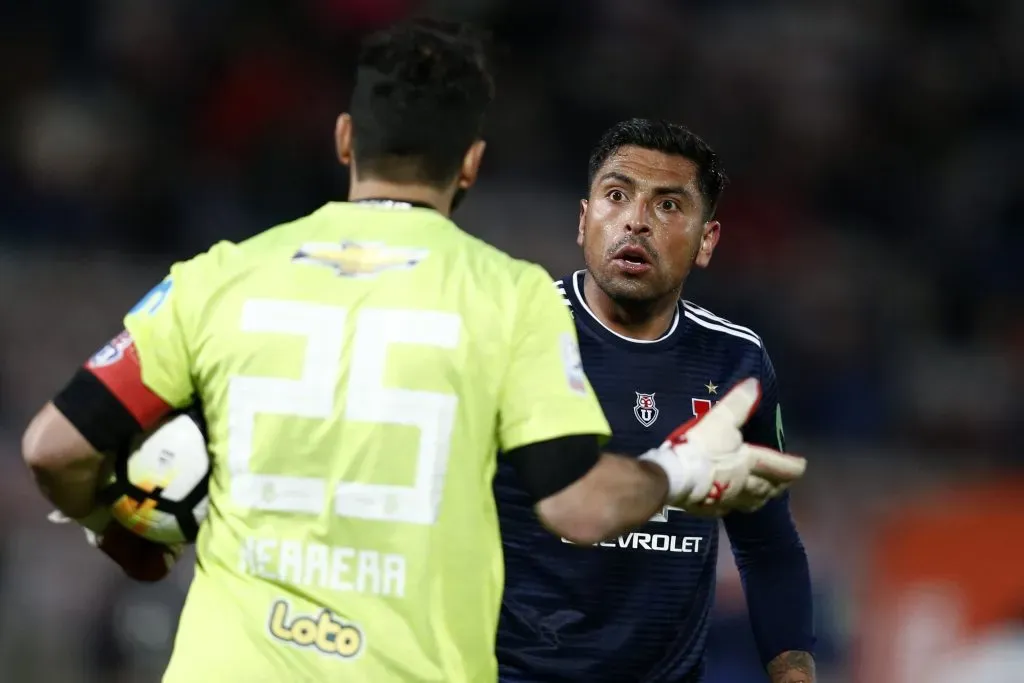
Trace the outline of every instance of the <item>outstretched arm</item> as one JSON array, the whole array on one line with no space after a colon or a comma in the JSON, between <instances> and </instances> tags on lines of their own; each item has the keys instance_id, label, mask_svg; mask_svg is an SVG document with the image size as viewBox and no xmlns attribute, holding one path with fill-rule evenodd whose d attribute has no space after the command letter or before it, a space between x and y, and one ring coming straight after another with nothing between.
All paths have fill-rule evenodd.
<instances>
[{"instance_id":1,"label":"outstretched arm","mask_svg":"<svg viewBox=\"0 0 1024 683\"><path fill-rule=\"evenodd\" d=\"M643 523L665 504L706 505L714 501L720 511L727 511L752 477L762 478L770 488L789 483L803 475L803 460L741 443L739 429L756 405L759 394L757 381L741 382L707 413L677 428L659 448L650 450L637 459L598 452L598 440L593 436L567 437L523 446L507 454L538 502L536 510L541 520L554 532L576 543L598 543Z\"/></svg>"}]
</instances>

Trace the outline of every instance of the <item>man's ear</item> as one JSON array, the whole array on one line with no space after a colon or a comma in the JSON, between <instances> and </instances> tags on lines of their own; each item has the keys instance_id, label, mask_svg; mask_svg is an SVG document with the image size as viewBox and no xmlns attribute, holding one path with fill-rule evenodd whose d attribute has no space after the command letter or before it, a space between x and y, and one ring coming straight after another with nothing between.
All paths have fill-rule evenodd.
<instances>
[{"instance_id":1,"label":"man's ear","mask_svg":"<svg viewBox=\"0 0 1024 683\"><path fill-rule=\"evenodd\" d=\"M337 119L334 134L337 158L342 165L347 166L351 166L353 160L352 139L352 121L351 116L347 113L341 113Z\"/></svg>"},{"instance_id":2,"label":"man's ear","mask_svg":"<svg viewBox=\"0 0 1024 683\"><path fill-rule=\"evenodd\" d=\"M580 210L578 224L578 230L576 242L578 246L583 247L586 214L588 206L588 201L585 199L580 199Z\"/></svg>"},{"instance_id":3,"label":"man's ear","mask_svg":"<svg viewBox=\"0 0 1024 683\"><path fill-rule=\"evenodd\" d=\"M697 267L706 268L709 264L720 237L720 223L715 219L704 224L702 232L701 242L698 249L694 263Z\"/></svg>"},{"instance_id":4,"label":"man's ear","mask_svg":"<svg viewBox=\"0 0 1024 683\"><path fill-rule=\"evenodd\" d=\"M477 140L470 147L465 154L459 174L458 183L458 188L465 190L471 187L476 182L486 147L486 142L482 140Z\"/></svg>"}]
</instances>

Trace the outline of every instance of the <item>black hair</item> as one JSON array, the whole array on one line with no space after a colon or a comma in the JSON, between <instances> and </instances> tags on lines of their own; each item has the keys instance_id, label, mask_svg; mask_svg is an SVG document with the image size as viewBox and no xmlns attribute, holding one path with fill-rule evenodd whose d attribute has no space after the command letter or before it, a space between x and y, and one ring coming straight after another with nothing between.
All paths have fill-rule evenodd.
<instances>
[{"instance_id":1,"label":"black hair","mask_svg":"<svg viewBox=\"0 0 1024 683\"><path fill-rule=\"evenodd\" d=\"M706 221L714 217L720 196L728 181L717 155L705 141L684 126L662 120L634 118L615 124L604 133L591 153L588 170L588 190L593 184L598 172L608 159L625 146L633 146L683 157L695 163L698 169L698 188L705 201L704 217Z\"/></svg>"},{"instance_id":2,"label":"black hair","mask_svg":"<svg viewBox=\"0 0 1024 683\"><path fill-rule=\"evenodd\" d=\"M494 96L494 82L488 66L486 36L468 24L424 19L415 19L372 34L362 44L350 110L353 128L353 151L358 175L405 183L420 183L442 187L454 179L470 146L482 136L485 113Z\"/></svg>"}]
</instances>

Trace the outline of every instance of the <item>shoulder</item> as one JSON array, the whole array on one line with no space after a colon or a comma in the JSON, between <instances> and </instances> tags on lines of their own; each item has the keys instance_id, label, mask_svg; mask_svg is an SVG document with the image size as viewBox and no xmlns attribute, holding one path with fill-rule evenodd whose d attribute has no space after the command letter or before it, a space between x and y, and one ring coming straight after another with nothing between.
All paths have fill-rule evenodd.
<instances>
[{"instance_id":1,"label":"shoulder","mask_svg":"<svg viewBox=\"0 0 1024 683\"><path fill-rule=\"evenodd\" d=\"M485 268L500 274L503 279L517 281L525 277L536 277L539 271L550 280L543 268L535 263L515 257L495 246L458 228L456 235L461 244L462 250L473 257L476 263Z\"/></svg>"},{"instance_id":2,"label":"shoulder","mask_svg":"<svg viewBox=\"0 0 1024 683\"><path fill-rule=\"evenodd\" d=\"M690 301L681 300L681 309L686 319L692 323L699 332L715 340L716 343L729 343L747 347L749 351L763 353L764 345L760 336L751 328L734 323Z\"/></svg>"},{"instance_id":3,"label":"shoulder","mask_svg":"<svg viewBox=\"0 0 1024 683\"><path fill-rule=\"evenodd\" d=\"M207 250L186 261L176 264L176 268L193 280L200 279L207 283L212 279L230 279L236 276L239 271L250 269L278 255L283 251L293 252L297 241L296 232L304 229L317 213L293 221L277 225L237 243L224 240L216 243Z\"/></svg>"},{"instance_id":4,"label":"shoulder","mask_svg":"<svg viewBox=\"0 0 1024 683\"><path fill-rule=\"evenodd\" d=\"M286 248L282 233L286 225L273 228L241 242L221 241L191 258L174 263L171 267L167 283L173 282L176 303L175 307L182 319L200 319L211 303L243 281L247 275L281 259L273 258Z\"/></svg>"},{"instance_id":5,"label":"shoulder","mask_svg":"<svg viewBox=\"0 0 1024 683\"><path fill-rule=\"evenodd\" d=\"M499 296L504 294L517 299L527 301L548 293L551 288L552 278L546 269L538 263L515 257L500 249L480 239L460 230L458 239L468 267L475 273L475 278L483 289Z\"/></svg>"},{"instance_id":6,"label":"shoulder","mask_svg":"<svg viewBox=\"0 0 1024 683\"><path fill-rule=\"evenodd\" d=\"M688 327L689 333L703 337L702 346L706 349L712 348L719 349L734 367L749 373L756 373L762 384L762 390L766 396L776 397L764 404L777 403L777 379L774 365L766 349L761 336L751 328L733 322L689 301L683 300L680 305L686 320L690 323Z\"/></svg>"},{"instance_id":7,"label":"shoulder","mask_svg":"<svg viewBox=\"0 0 1024 683\"><path fill-rule=\"evenodd\" d=\"M219 276L227 266L237 259L239 248L238 244L226 241L222 241L215 244L205 251L198 254L189 259L174 263L170 270L170 278L174 281L176 289L190 289L194 287L204 288L210 285L212 279Z\"/></svg>"}]
</instances>

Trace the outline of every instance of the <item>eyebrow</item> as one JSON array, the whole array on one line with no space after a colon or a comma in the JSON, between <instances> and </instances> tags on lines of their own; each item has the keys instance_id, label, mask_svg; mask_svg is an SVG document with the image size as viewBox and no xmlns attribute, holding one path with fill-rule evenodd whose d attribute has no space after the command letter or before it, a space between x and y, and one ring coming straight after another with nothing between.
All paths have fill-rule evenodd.
<instances>
[{"instance_id":1,"label":"eyebrow","mask_svg":"<svg viewBox=\"0 0 1024 683\"><path fill-rule=\"evenodd\" d=\"M604 174L600 177L599 182L604 182L608 180L615 180L630 187L635 187L635 181L630 177L618 172L612 171Z\"/></svg>"},{"instance_id":2,"label":"eyebrow","mask_svg":"<svg viewBox=\"0 0 1024 683\"><path fill-rule=\"evenodd\" d=\"M691 192L686 188L681 186L667 186L663 187L658 187L654 189L654 195L680 195L691 201L695 201L695 199Z\"/></svg>"}]
</instances>

